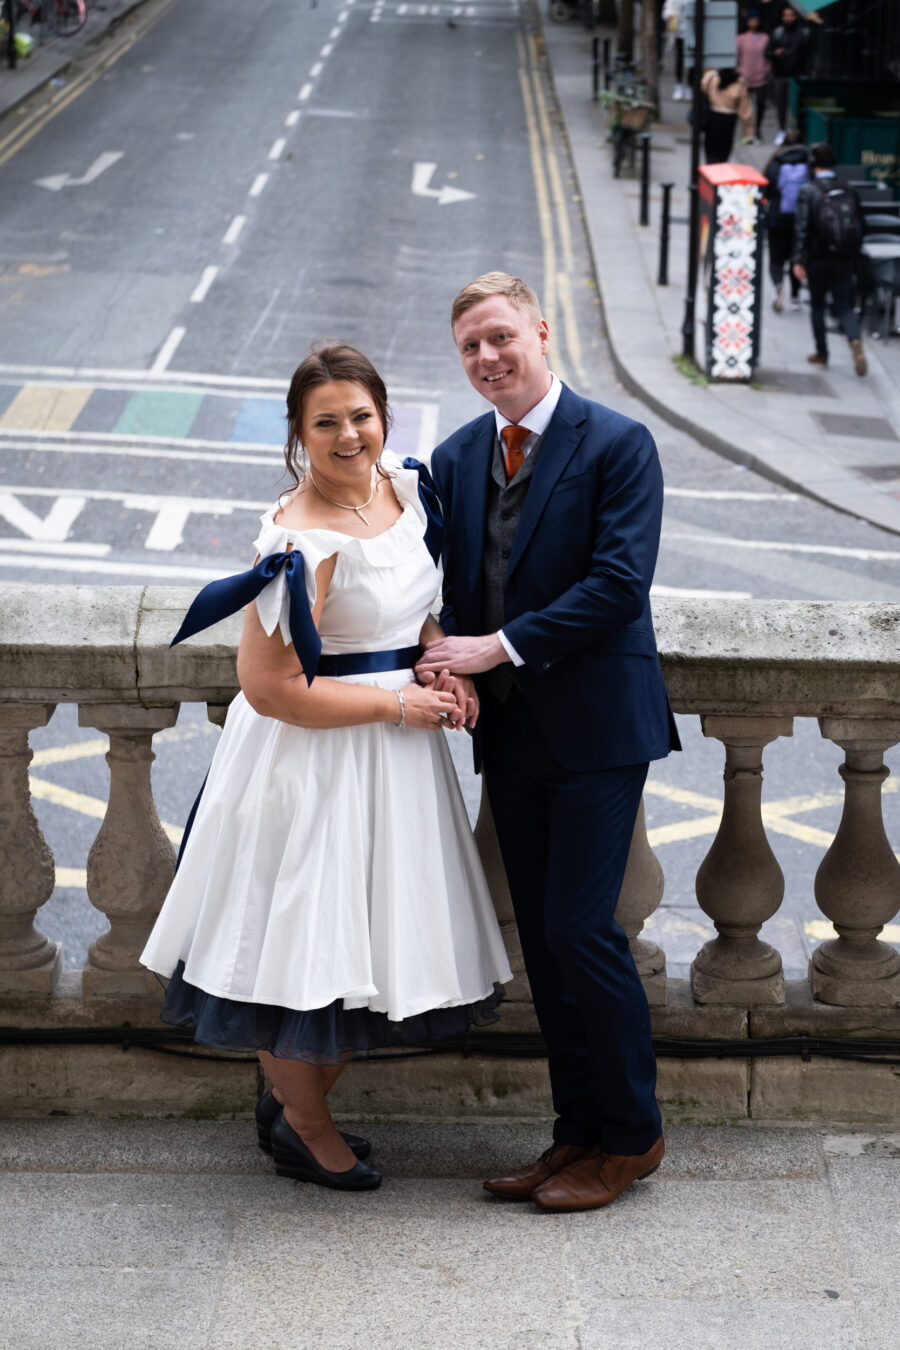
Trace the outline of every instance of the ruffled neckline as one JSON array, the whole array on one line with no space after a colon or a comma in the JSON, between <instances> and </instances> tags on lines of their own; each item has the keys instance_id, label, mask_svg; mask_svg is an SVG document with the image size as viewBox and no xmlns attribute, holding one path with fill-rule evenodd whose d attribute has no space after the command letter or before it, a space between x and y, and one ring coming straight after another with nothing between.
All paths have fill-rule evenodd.
<instances>
[{"instance_id":1,"label":"ruffled neckline","mask_svg":"<svg viewBox=\"0 0 900 1350\"><path fill-rule=\"evenodd\" d=\"M290 541L303 552L305 560L315 569L319 561L338 553L347 558L355 558L373 566L392 566L406 556L412 547L421 542L426 524L426 516L418 495L419 476L416 470L406 470L394 452L384 451L382 458L383 465L391 474L392 485L402 509L401 516L385 530L372 538L361 538L335 529L319 528L296 530L275 523L274 516L281 507L283 495L260 517L261 529L254 546L261 556L284 549L286 542Z\"/></svg>"}]
</instances>

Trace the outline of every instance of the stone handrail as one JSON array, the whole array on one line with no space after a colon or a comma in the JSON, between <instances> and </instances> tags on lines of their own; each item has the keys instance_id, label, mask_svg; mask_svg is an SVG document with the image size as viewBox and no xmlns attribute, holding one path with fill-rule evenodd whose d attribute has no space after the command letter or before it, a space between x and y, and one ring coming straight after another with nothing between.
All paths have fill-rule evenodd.
<instances>
[{"instance_id":1,"label":"stone handrail","mask_svg":"<svg viewBox=\"0 0 900 1350\"><path fill-rule=\"evenodd\" d=\"M784 879L766 836L760 807L764 746L792 732L793 717L817 717L822 735L843 748L844 807L840 827L817 872L815 898L838 934L815 949L808 973L813 1003L837 1009L900 1008L900 956L878 935L900 908L900 867L885 834L881 810L885 750L900 740L900 605L846 603L670 601L655 604L657 632L670 695L676 711L699 715L703 732L724 745L724 804L718 831L696 877L697 898L718 934L699 949L691 968L690 995L694 1008L775 1009L786 1001L781 956L758 932L782 903ZM54 862L29 803L29 730L46 724L58 703L78 703L80 723L109 735L110 788L107 811L87 860L88 896L111 926L91 947L78 995L86 1004L102 995L126 1001L159 996L158 985L136 960L174 873L174 853L158 819L150 784L153 734L174 724L181 702L204 702L216 723L236 691L235 652L242 619L235 617L171 650L168 645L194 591L178 588L2 586L0 592L0 1017L13 1000L45 1008L61 977L61 946L37 930L35 917L54 889ZM647 840L642 811L637 825L619 910L652 1006L663 1011L669 997L665 953L640 933L662 898L664 873ZM476 831L516 976L510 1003L528 1002L513 918L488 813L483 806Z\"/></svg>"}]
</instances>

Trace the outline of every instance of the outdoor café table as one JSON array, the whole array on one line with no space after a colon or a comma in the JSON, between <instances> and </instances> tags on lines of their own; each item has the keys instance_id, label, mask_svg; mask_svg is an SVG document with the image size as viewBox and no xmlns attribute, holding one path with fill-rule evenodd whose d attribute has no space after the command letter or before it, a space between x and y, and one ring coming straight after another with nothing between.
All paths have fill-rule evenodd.
<instances>
[{"instance_id":1,"label":"outdoor caf\u00e9 table","mask_svg":"<svg viewBox=\"0 0 900 1350\"><path fill-rule=\"evenodd\" d=\"M895 241L864 241L861 250L864 260L863 288L866 297L873 296L881 289L884 297L881 330L882 339L886 341L890 337L894 297L900 293L900 237ZM876 320L880 307L876 303L873 307Z\"/></svg>"}]
</instances>

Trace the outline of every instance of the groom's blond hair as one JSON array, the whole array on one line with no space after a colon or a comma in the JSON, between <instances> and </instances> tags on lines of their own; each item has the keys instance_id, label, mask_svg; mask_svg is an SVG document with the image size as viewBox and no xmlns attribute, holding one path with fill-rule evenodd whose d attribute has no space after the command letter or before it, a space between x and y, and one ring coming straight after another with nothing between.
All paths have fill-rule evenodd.
<instances>
[{"instance_id":1,"label":"groom's blond hair","mask_svg":"<svg viewBox=\"0 0 900 1350\"><path fill-rule=\"evenodd\" d=\"M492 271L478 277L463 288L454 299L451 309L451 329L463 313L485 299L497 296L506 297L513 306L537 322L543 317L537 294L522 280L510 274L499 271Z\"/></svg>"}]
</instances>

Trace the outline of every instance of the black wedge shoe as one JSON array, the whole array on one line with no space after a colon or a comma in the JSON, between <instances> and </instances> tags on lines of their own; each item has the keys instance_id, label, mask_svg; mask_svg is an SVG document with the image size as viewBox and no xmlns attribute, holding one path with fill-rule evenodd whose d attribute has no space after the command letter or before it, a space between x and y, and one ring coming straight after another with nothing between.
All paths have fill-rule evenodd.
<instances>
[{"instance_id":1,"label":"black wedge shoe","mask_svg":"<svg viewBox=\"0 0 900 1350\"><path fill-rule=\"evenodd\" d=\"M277 1175L340 1190L354 1191L373 1190L381 1184L382 1178L379 1172L358 1160L350 1170L332 1173L321 1165L286 1120L281 1110L270 1128L270 1136Z\"/></svg>"},{"instance_id":2,"label":"black wedge shoe","mask_svg":"<svg viewBox=\"0 0 900 1350\"><path fill-rule=\"evenodd\" d=\"M260 1098L255 1109L258 1143L261 1150L268 1154L272 1154L271 1131L272 1124L283 1109L270 1089ZM371 1144L367 1139L342 1131L338 1131L358 1160L365 1160L371 1154Z\"/></svg>"}]
</instances>

